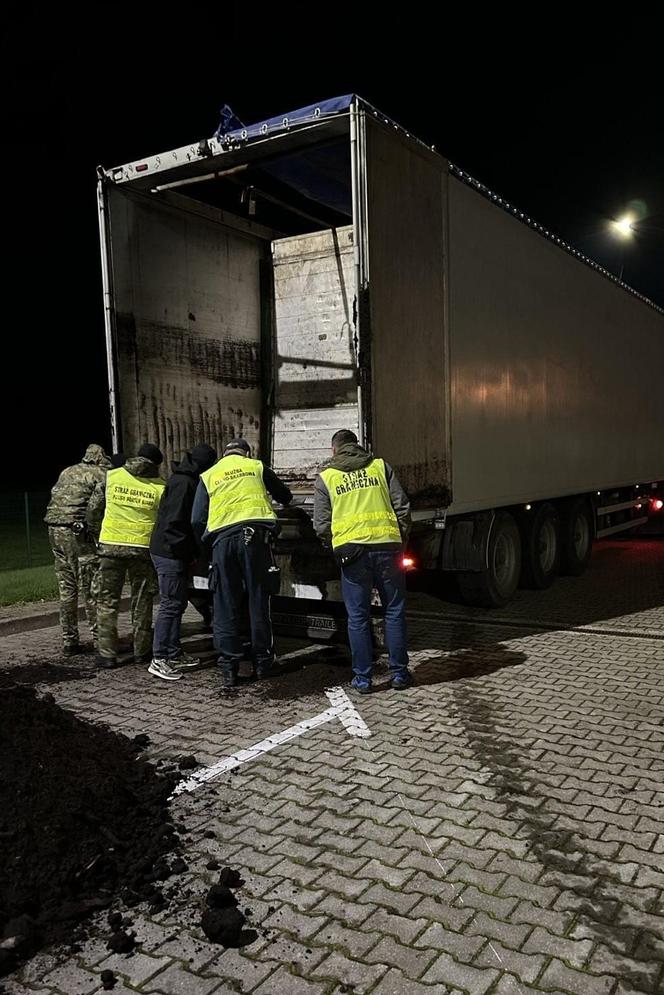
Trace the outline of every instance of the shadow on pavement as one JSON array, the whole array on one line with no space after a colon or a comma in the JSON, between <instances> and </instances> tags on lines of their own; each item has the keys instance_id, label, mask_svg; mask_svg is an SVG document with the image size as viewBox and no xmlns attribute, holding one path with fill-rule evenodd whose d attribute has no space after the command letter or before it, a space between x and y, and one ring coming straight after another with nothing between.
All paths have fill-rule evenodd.
<instances>
[{"instance_id":1,"label":"shadow on pavement","mask_svg":"<svg viewBox=\"0 0 664 995\"><path fill-rule=\"evenodd\" d=\"M431 651L431 657L416 665L413 670L417 686L428 686L473 679L493 674L503 669L521 665L528 662L528 657L524 652L511 650L499 643L489 648L465 648L445 656L439 651Z\"/></svg>"}]
</instances>

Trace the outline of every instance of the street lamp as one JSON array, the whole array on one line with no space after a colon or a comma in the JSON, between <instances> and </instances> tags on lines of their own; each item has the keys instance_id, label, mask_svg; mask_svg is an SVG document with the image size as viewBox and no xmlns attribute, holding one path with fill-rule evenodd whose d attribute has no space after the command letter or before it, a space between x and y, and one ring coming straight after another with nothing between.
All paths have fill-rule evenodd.
<instances>
[{"instance_id":1,"label":"street lamp","mask_svg":"<svg viewBox=\"0 0 664 995\"><path fill-rule=\"evenodd\" d=\"M641 201L633 201L634 209L617 218L611 220L608 227L613 236L621 242L620 267L618 280L622 281L623 277L625 254L625 248L628 242L635 240L644 235L648 236L654 233L663 233L664 229L660 225L652 224L646 214L646 205Z\"/></svg>"},{"instance_id":2,"label":"street lamp","mask_svg":"<svg viewBox=\"0 0 664 995\"><path fill-rule=\"evenodd\" d=\"M619 219L612 221L611 226L614 232L619 236L626 239L632 237L634 233L634 226L635 219L633 215L626 215Z\"/></svg>"},{"instance_id":3,"label":"street lamp","mask_svg":"<svg viewBox=\"0 0 664 995\"><path fill-rule=\"evenodd\" d=\"M634 224L638 219L632 214L626 214L620 218L612 220L610 224L610 228L614 235L623 241L624 243L633 238L635 231ZM622 245L620 259L620 269L618 279L622 283L624 267L624 244Z\"/></svg>"}]
</instances>

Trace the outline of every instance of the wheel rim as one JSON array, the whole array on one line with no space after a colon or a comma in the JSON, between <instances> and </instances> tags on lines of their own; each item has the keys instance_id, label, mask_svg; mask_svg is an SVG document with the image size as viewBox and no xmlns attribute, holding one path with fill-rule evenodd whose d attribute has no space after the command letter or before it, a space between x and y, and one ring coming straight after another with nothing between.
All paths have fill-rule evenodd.
<instances>
[{"instance_id":1,"label":"wheel rim","mask_svg":"<svg viewBox=\"0 0 664 995\"><path fill-rule=\"evenodd\" d=\"M547 575L554 569L557 552L557 540L556 529L553 520L549 518L543 522L539 531L538 554L539 552L539 564L543 574Z\"/></svg>"},{"instance_id":2,"label":"wheel rim","mask_svg":"<svg viewBox=\"0 0 664 995\"><path fill-rule=\"evenodd\" d=\"M493 572L496 586L501 594L505 592L509 593L514 585L514 579L516 571L516 553L514 544L510 536L502 532L496 539L493 557Z\"/></svg>"},{"instance_id":3,"label":"wheel rim","mask_svg":"<svg viewBox=\"0 0 664 995\"><path fill-rule=\"evenodd\" d=\"M576 558L581 561L586 557L588 548L590 532L586 514L579 513L574 517L572 539L573 537L573 545Z\"/></svg>"}]
</instances>

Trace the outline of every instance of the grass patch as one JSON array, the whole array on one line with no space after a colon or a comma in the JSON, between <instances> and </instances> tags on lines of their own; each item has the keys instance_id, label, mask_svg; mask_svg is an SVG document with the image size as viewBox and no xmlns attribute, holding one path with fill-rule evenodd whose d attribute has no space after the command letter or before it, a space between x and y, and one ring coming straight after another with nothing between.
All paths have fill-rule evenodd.
<instances>
[{"instance_id":1,"label":"grass patch","mask_svg":"<svg viewBox=\"0 0 664 995\"><path fill-rule=\"evenodd\" d=\"M43 520L49 496L47 492L33 492L28 495L28 514L30 530L30 563L28 559L28 549L27 526L25 512L25 494L16 492L1 492L0 497L0 570L18 570L25 568L48 565L52 563L52 554L48 538L48 530Z\"/></svg>"},{"instance_id":2,"label":"grass patch","mask_svg":"<svg viewBox=\"0 0 664 995\"><path fill-rule=\"evenodd\" d=\"M53 565L14 570L5 570L0 572L0 606L4 606L46 600L52 600L57 597L58 589Z\"/></svg>"}]
</instances>

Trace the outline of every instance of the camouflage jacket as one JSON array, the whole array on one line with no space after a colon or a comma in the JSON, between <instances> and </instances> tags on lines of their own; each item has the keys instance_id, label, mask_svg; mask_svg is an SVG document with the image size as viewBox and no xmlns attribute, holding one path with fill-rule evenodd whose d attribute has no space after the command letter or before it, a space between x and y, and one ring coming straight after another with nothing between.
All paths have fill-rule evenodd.
<instances>
[{"instance_id":1,"label":"camouflage jacket","mask_svg":"<svg viewBox=\"0 0 664 995\"><path fill-rule=\"evenodd\" d=\"M154 462L142 457L134 457L127 459L123 469L138 478L153 479L159 477L159 468ZM136 557L150 560L149 549L139 547L123 546L102 543L98 546L101 556L119 557ZM98 520L101 528L105 509L105 494L106 486L105 481L96 486L88 508L88 520L92 529L92 523L89 519Z\"/></svg>"},{"instance_id":2,"label":"camouflage jacket","mask_svg":"<svg viewBox=\"0 0 664 995\"><path fill-rule=\"evenodd\" d=\"M101 446L92 444L87 449L81 462L63 470L53 488L44 521L48 526L71 525L77 522L87 522L94 535L98 535L101 525L101 517L90 516L89 505L96 488L104 486L107 470L111 465L110 461Z\"/></svg>"}]
</instances>

